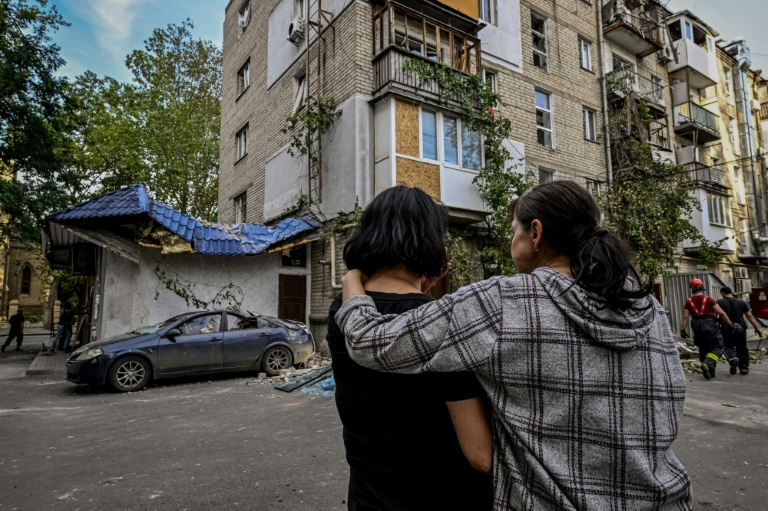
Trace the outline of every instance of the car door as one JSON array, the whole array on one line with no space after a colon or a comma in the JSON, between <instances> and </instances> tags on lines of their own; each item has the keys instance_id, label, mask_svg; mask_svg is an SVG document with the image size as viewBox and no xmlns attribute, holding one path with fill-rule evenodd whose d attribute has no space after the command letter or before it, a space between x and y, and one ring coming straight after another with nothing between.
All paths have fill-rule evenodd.
<instances>
[{"instance_id":1,"label":"car door","mask_svg":"<svg viewBox=\"0 0 768 511\"><path fill-rule=\"evenodd\" d=\"M246 368L253 365L260 358L270 341L281 334L282 330L264 318L249 318L231 313L226 313L226 330L223 343L223 363L224 369Z\"/></svg>"},{"instance_id":2,"label":"car door","mask_svg":"<svg viewBox=\"0 0 768 511\"><path fill-rule=\"evenodd\" d=\"M222 370L222 344L223 334L221 330L222 313L210 313L196 316L186 320L170 330L179 330L181 335L171 335L165 334L160 340L158 347L158 366L160 374L168 374L206 371Z\"/></svg>"}]
</instances>

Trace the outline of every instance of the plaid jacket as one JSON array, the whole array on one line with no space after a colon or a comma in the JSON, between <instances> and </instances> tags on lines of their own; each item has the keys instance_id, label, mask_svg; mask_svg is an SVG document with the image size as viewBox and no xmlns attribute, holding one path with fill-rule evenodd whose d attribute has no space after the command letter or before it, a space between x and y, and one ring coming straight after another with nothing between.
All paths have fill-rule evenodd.
<instances>
[{"instance_id":1,"label":"plaid jacket","mask_svg":"<svg viewBox=\"0 0 768 511\"><path fill-rule=\"evenodd\" d=\"M345 333L351 357L361 365L385 371L411 373L426 371L475 371L492 401L494 430L494 466L495 510L589 509L593 510L692 509L690 482L684 468L671 450L683 411L685 380L668 321L660 304L652 297L625 313L610 310L564 275L542 267L529 275L495 278L464 287L456 293L398 316L380 316L368 296L357 296L345 302L335 318Z\"/></svg>"}]
</instances>

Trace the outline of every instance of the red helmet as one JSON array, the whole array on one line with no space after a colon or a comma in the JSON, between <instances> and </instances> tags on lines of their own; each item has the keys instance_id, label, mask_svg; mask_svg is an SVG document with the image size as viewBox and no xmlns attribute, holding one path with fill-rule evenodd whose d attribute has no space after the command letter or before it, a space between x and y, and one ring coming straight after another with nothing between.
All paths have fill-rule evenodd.
<instances>
[{"instance_id":1,"label":"red helmet","mask_svg":"<svg viewBox=\"0 0 768 511\"><path fill-rule=\"evenodd\" d=\"M697 278L693 278L689 283L689 287L693 289L694 288L702 288L705 286L704 285L703 281Z\"/></svg>"}]
</instances>

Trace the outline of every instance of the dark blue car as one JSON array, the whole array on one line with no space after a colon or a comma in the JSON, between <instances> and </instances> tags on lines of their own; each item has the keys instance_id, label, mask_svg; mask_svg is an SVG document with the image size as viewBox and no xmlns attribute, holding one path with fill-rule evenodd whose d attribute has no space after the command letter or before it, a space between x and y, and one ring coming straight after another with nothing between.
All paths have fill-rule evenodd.
<instances>
[{"instance_id":1,"label":"dark blue car","mask_svg":"<svg viewBox=\"0 0 768 511\"><path fill-rule=\"evenodd\" d=\"M302 323L251 314L246 311L228 310L187 313L173 317L156 325L148 326L126 334L91 343L77 349L67 361L66 379L74 383L109 385L120 392L135 391L158 379L193 375L261 370L270 375L277 375L279 371L307 361L315 350L313 336Z\"/></svg>"}]
</instances>

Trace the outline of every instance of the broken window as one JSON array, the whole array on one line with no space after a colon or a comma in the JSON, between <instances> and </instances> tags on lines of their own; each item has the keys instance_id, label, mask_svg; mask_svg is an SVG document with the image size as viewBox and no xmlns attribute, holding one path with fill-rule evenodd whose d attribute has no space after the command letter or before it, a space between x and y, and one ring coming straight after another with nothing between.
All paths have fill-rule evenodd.
<instances>
[{"instance_id":1,"label":"broken window","mask_svg":"<svg viewBox=\"0 0 768 511\"><path fill-rule=\"evenodd\" d=\"M241 7L238 12L238 25L241 33L243 32L250 22L250 2L246 1Z\"/></svg>"},{"instance_id":2,"label":"broken window","mask_svg":"<svg viewBox=\"0 0 768 511\"><path fill-rule=\"evenodd\" d=\"M537 140L540 145L551 148L553 145L553 129L552 116L551 95L545 92L536 90L535 93L535 103L537 131Z\"/></svg>"},{"instance_id":3,"label":"broken window","mask_svg":"<svg viewBox=\"0 0 768 511\"><path fill-rule=\"evenodd\" d=\"M240 69L238 73L238 95L242 94L248 87L250 83L250 61L248 60Z\"/></svg>"},{"instance_id":4,"label":"broken window","mask_svg":"<svg viewBox=\"0 0 768 511\"><path fill-rule=\"evenodd\" d=\"M547 19L531 11L531 21L533 52L533 60L534 66L544 70L548 70L548 54L547 31Z\"/></svg>"},{"instance_id":5,"label":"broken window","mask_svg":"<svg viewBox=\"0 0 768 511\"><path fill-rule=\"evenodd\" d=\"M245 192L235 197L233 201L234 203L234 224L244 223L246 220L246 213L247 193Z\"/></svg>"},{"instance_id":6,"label":"broken window","mask_svg":"<svg viewBox=\"0 0 768 511\"><path fill-rule=\"evenodd\" d=\"M300 109L304 105L304 101L306 92L306 75L302 75L295 78L295 82L294 86L295 92L294 109L293 107L294 112Z\"/></svg>"},{"instance_id":7,"label":"broken window","mask_svg":"<svg viewBox=\"0 0 768 511\"><path fill-rule=\"evenodd\" d=\"M248 135L249 127L247 123L236 135L237 143L237 160L240 160L248 154Z\"/></svg>"},{"instance_id":8,"label":"broken window","mask_svg":"<svg viewBox=\"0 0 768 511\"><path fill-rule=\"evenodd\" d=\"M498 81L496 72L491 71L487 69L482 69L482 79L488 86L492 92L498 92Z\"/></svg>"},{"instance_id":9,"label":"broken window","mask_svg":"<svg viewBox=\"0 0 768 511\"><path fill-rule=\"evenodd\" d=\"M179 328L183 334L187 335L215 333L219 332L221 316L220 314L212 314L210 315L201 316L190 320L182 324Z\"/></svg>"},{"instance_id":10,"label":"broken window","mask_svg":"<svg viewBox=\"0 0 768 511\"><path fill-rule=\"evenodd\" d=\"M554 181L554 171L542 168L539 168L539 184L544 184L549 183Z\"/></svg>"},{"instance_id":11,"label":"broken window","mask_svg":"<svg viewBox=\"0 0 768 511\"><path fill-rule=\"evenodd\" d=\"M286 267L297 267L304 268L306 267L307 255L306 245L297 246L290 249L283 250L281 253L281 266Z\"/></svg>"}]
</instances>

